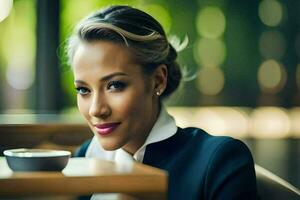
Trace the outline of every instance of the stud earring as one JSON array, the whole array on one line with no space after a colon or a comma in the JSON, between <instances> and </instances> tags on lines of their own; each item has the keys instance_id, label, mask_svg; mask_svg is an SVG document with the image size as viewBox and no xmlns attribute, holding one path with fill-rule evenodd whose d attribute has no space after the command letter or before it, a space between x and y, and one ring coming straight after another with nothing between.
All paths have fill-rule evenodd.
<instances>
[{"instance_id":1,"label":"stud earring","mask_svg":"<svg viewBox=\"0 0 300 200\"><path fill-rule=\"evenodd\" d=\"M156 94L158 96L160 96L160 91L157 91Z\"/></svg>"}]
</instances>

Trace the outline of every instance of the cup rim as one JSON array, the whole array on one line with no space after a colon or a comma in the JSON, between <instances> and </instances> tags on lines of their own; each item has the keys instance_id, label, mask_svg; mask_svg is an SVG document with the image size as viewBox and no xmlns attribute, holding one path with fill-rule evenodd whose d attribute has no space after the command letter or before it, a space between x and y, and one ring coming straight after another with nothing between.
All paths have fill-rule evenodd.
<instances>
[{"instance_id":1,"label":"cup rim","mask_svg":"<svg viewBox=\"0 0 300 200\"><path fill-rule=\"evenodd\" d=\"M35 149L23 148L19 148L17 149L9 149L4 151L3 153L5 156L12 157L28 158L51 157L58 157L67 156L71 156L71 152L70 151L62 150L43 149Z\"/></svg>"}]
</instances>

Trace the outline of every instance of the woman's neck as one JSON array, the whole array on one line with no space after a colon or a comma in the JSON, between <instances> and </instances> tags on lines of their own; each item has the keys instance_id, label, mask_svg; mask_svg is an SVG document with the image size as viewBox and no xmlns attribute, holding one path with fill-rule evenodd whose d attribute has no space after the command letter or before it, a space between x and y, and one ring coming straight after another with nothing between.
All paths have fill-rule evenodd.
<instances>
[{"instance_id":1,"label":"woman's neck","mask_svg":"<svg viewBox=\"0 0 300 200\"><path fill-rule=\"evenodd\" d=\"M145 130L142 132L137 134L139 134L138 136L134 138L134 141L132 141L126 144L122 147L123 150L132 155L134 155L143 145L146 141L151 131L159 117L159 116L161 109L161 104L159 101L158 105L156 105L148 124L145 126Z\"/></svg>"}]
</instances>

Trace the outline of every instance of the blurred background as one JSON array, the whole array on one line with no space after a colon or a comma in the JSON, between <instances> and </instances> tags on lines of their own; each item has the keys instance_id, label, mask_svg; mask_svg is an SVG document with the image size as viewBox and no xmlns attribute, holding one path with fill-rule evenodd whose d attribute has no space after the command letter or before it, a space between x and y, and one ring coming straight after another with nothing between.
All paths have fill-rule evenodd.
<instances>
[{"instance_id":1,"label":"blurred background","mask_svg":"<svg viewBox=\"0 0 300 200\"><path fill-rule=\"evenodd\" d=\"M174 115L178 124L183 127L188 126L197 126L215 135L229 135L244 140L251 150L256 163L264 167L300 188L300 0L246 0L240 1L226 0L71 0L0 0L0 125L11 124L56 123L84 123L76 108L76 98L71 70L67 63L64 47L67 39L76 23L84 16L103 7L114 4L125 4L137 7L149 13L161 23L173 44L178 44L188 38L189 42L186 48L180 52L178 60L185 72L186 76L183 83L175 94L166 102L170 113ZM5 149L5 133L0 131L2 149Z\"/></svg>"}]
</instances>

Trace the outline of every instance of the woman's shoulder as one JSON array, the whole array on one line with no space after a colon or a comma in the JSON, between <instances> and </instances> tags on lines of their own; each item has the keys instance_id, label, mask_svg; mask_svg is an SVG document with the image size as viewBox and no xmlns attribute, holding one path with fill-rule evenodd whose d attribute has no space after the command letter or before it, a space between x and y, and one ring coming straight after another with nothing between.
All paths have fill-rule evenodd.
<instances>
[{"instance_id":1,"label":"woman's shoulder","mask_svg":"<svg viewBox=\"0 0 300 200\"><path fill-rule=\"evenodd\" d=\"M187 190L191 197L186 199L196 199L194 197L200 194L202 199L213 199L214 196L218 196L222 199L236 199L234 196L240 196L237 199L245 199L248 194L251 198L249 199L255 199L256 189L254 166L253 160L250 152L246 145L241 141L227 136L213 136L200 128L178 128L177 133L167 140L154 144L148 148L148 152L146 151L144 163L167 170L169 173L170 194L173 199L184 199L181 193L185 194ZM193 182L194 185L189 184Z\"/></svg>"},{"instance_id":2,"label":"woman's shoulder","mask_svg":"<svg viewBox=\"0 0 300 200\"><path fill-rule=\"evenodd\" d=\"M201 129L192 127L186 128L178 128L177 132L174 136L174 141L176 141L187 148L192 150L195 153L200 155L197 156L202 156L206 157L210 159L214 159L218 160L221 158L222 160L233 156L237 159L245 159L252 163L252 156L247 146L241 140L233 138L229 136L216 136L212 135Z\"/></svg>"},{"instance_id":3,"label":"woman's shoulder","mask_svg":"<svg viewBox=\"0 0 300 200\"><path fill-rule=\"evenodd\" d=\"M178 128L178 132L174 135L174 139L179 138L182 140L182 138L187 138L184 140L187 140L192 143L196 143L201 146L208 146L212 148L222 148L223 145L227 146L227 143L234 144L239 145L237 144L243 145L244 143L237 139L233 138L229 136L216 136L208 133L202 129L193 127L190 127L186 128Z\"/></svg>"},{"instance_id":4,"label":"woman's shoulder","mask_svg":"<svg viewBox=\"0 0 300 200\"><path fill-rule=\"evenodd\" d=\"M235 158L239 155L246 158L250 160L252 159L251 153L245 144L241 141L228 136L216 136L212 135L201 129L192 127L186 128L178 128L177 132L171 137L165 140L152 144L148 145L147 150L154 154L164 155L164 151L167 157L173 156L176 157L180 156L184 157L188 155L193 155L193 157L203 161L203 162L207 162L212 159L225 158L229 156L236 155Z\"/></svg>"}]
</instances>

